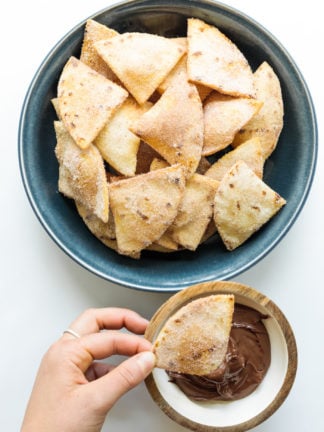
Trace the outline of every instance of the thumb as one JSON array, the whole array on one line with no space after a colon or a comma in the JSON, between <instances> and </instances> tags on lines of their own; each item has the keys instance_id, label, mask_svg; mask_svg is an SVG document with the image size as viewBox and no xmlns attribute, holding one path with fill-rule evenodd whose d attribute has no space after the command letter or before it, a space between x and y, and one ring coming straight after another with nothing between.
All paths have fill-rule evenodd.
<instances>
[{"instance_id":1,"label":"thumb","mask_svg":"<svg viewBox=\"0 0 324 432\"><path fill-rule=\"evenodd\" d=\"M142 382L147 377L154 367L155 363L155 357L153 353L149 351L145 351L129 358L120 364L107 374L99 379L90 383L96 386L97 395L101 394L101 408L107 412L115 403L122 396L127 392Z\"/></svg>"}]
</instances>

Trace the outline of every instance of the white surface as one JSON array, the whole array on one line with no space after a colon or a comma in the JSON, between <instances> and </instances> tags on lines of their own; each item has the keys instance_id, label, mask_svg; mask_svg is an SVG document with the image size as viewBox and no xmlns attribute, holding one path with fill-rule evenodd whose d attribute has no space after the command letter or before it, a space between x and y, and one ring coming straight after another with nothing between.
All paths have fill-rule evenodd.
<instances>
[{"instance_id":1,"label":"white surface","mask_svg":"<svg viewBox=\"0 0 324 432\"><path fill-rule=\"evenodd\" d=\"M138 292L108 283L89 273L73 262L54 244L37 221L27 200L19 174L17 154L17 131L20 111L24 96L35 71L52 46L69 30L84 18L106 7L110 0L58 0L51 2L32 0L21 2L12 0L2 4L0 91L1 147L0 172L1 214L0 234L1 242L1 311L0 315L1 345L0 391L1 395L0 430L8 432L19 430L25 407L42 354L80 312L87 307L124 306L132 308L149 318L161 303L167 299L167 294ZM320 148L316 177L307 203L298 220L279 246L259 264L236 279L241 282L249 284L272 298L284 312L294 329L299 349L299 368L294 387L284 405L267 421L254 430L263 432L292 430L298 432L324 430L323 399L323 320L324 290L322 277L324 252L324 201L323 197L324 175L324 154ZM288 2L280 1L264 2L257 0L232 0L227 3L243 11L260 22L280 40L294 58L308 84L316 106L320 136L323 132L324 101L322 61L324 34L320 2L313 0ZM185 430L166 417L153 403L142 385L123 398L110 413L103 431L179 432Z\"/></svg>"}]
</instances>

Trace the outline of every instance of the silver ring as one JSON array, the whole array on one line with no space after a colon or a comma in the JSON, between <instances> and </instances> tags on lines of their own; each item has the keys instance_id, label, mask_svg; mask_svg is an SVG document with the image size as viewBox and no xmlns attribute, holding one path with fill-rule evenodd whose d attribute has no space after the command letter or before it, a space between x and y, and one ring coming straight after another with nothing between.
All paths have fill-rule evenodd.
<instances>
[{"instance_id":1,"label":"silver ring","mask_svg":"<svg viewBox=\"0 0 324 432\"><path fill-rule=\"evenodd\" d=\"M78 333L71 329L67 329L62 333L64 334L66 333L71 335L75 337L75 338L79 338L81 337Z\"/></svg>"}]
</instances>

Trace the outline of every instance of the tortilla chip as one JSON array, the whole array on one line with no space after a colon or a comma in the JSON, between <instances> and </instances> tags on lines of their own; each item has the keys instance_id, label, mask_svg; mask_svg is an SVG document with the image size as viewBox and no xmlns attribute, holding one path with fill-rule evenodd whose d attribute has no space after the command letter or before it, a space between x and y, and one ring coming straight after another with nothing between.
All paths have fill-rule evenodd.
<instances>
[{"instance_id":1,"label":"tortilla chip","mask_svg":"<svg viewBox=\"0 0 324 432\"><path fill-rule=\"evenodd\" d=\"M184 55L170 72L167 76L165 80L162 82L158 88L159 93L164 93L167 88L177 82L179 78L181 79L183 73L187 74L187 55ZM204 101L208 95L212 92L212 89L199 84L196 85L201 101Z\"/></svg>"},{"instance_id":2,"label":"tortilla chip","mask_svg":"<svg viewBox=\"0 0 324 432\"><path fill-rule=\"evenodd\" d=\"M170 228L168 228L164 234L153 244L155 244L164 248L170 251L174 251L178 250L178 243L174 241L172 237L170 231L169 233Z\"/></svg>"},{"instance_id":3,"label":"tortilla chip","mask_svg":"<svg viewBox=\"0 0 324 432\"><path fill-rule=\"evenodd\" d=\"M107 78L112 81L116 82L120 85L120 82L116 76L107 64L103 60L98 54L94 46L95 43L101 40L106 40L115 36L119 34L116 31L89 18L86 23L83 42L81 51L80 60L85 64L94 70Z\"/></svg>"},{"instance_id":4,"label":"tortilla chip","mask_svg":"<svg viewBox=\"0 0 324 432\"><path fill-rule=\"evenodd\" d=\"M76 202L76 206L79 214L82 218L84 222L92 233L100 240L105 244L109 246L114 245L111 241L116 239L115 226L112 214L109 215L108 222L104 222L88 210L85 206L80 203Z\"/></svg>"},{"instance_id":5,"label":"tortilla chip","mask_svg":"<svg viewBox=\"0 0 324 432\"><path fill-rule=\"evenodd\" d=\"M93 70L74 57L71 57L66 64L59 79L58 88L59 110L64 124L78 146L82 149L87 148L93 141L106 123L113 112L127 97L127 92L122 88Z\"/></svg>"},{"instance_id":6,"label":"tortilla chip","mask_svg":"<svg viewBox=\"0 0 324 432\"><path fill-rule=\"evenodd\" d=\"M115 228L113 218L111 213L109 217L108 223L104 223L98 218L87 210L82 204L76 202L76 207L79 214L87 227L92 234L106 246L115 251L118 252L117 242L115 236ZM141 254L135 254L130 257L135 259L139 259Z\"/></svg>"},{"instance_id":7,"label":"tortilla chip","mask_svg":"<svg viewBox=\"0 0 324 432\"><path fill-rule=\"evenodd\" d=\"M58 191L64 195L69 198L74 199L74 191L72 185L72 177L70 173L66 167L60 164L59 167L58 189Z\"/></svg>"},{"instance_id":8,"label":"tortilla chip","mask_svg":"<svg viewBox=\"0 0 324 432\"><path fill-rule=\"evenodd\" d=\"M175 251L174 249L170 249L161 245L160 245L156 243L153 243L147 247L146 250L157 252L164 253L176 252Z\"/></svg>"},{"instance_id":9,"label":"tortilla chip","mask_svg":"<svg viewBox=\"0 0 324 432\"><path fill-rule=\"evenodd\" d=\"M125 33L105 41L99 41L94 45L98 53L111 68L139 104L141 104L148 100L150 97L184 53L184 50L179 43L161 36L145 33L132 33Z\"/></svg>"},{"instance_id":10,"label":"tortilla chip","mask_svg":"<svg viewBox=\"0 0 324 432\"><path fill-rule=\"evenodd\" d=\"M139 106L133 98L129 97L114 113L95 140L94 143L98 148L103 158L107 162L116 170L121 174L127 176L131 176L135 175L137 160L137 154L140 143L140 138L132 133L129 128L133 121L138 118L152 106L148 103Z\"/></svg>"},{"instance_id":11,"label":"tortilla chip","mask_svg":"<svg viewBox=\"0 0 324 432\"><path fill-rule=\"evenodd\" d=\"M235 98L215 92L214 92L206 99L204 106L204 125L205 131L204 140L204 144L202 152L203 155L210 155L227 147L233 140L236 134L259 110L263 103L253 99L241 98Z\"/></svg>"},{"instance_id":12,"label":"tortilla chip","mask_svg":"<svg viewBox=\"0 0 324 432\"><path fill-rule=\"evenodd\" d=\"M203 141L203 116L202 105L197 90L195 86L187 82L185 73L182 78L181 84L169 86L155 105L140 118L131 126L131 130L157 151L170 165L180 163L186 167L188 178L194 173L200 161Z\"/></svg>"},{"instance_id":13,"label":"tortilla chip","mask_svg":"<svg viewBox=\"0 0 324 432\"><path fill-rule=\"evenodd\" d=\"M254 233L258 230L275 215L286 202L282 197L268 186L249 168L245 162L239 161L225 174L216 192L214 206L214 218L217 229L225 245L228 250L233 250L243 243Z\"/></svg>"},{"instance_id":14,"label":"tortilla chip","mask_svg":"<svg viewBox=\"0 0 324 432\"><path fill-rule=\"evenodd\" d=\"M259 136L265 159L269 157L276 147L281 132L283 127L283 120L284 110L280 84L278 77L268 63L264 62L259 67L254 74L254 80L256 91L256 95L257 99L263 102L263 106L259 111L236 135L233 143L234 147L238 145L250 138Z\"/></svg>"},{"instance_id":15,"label":"tortilla chip","mask_svg":"<svg viewBox=\"0 0 324 432\"><path fill-rule=\"evenodd\" d=\"M193 251L198 247L209 223L213 215L214 198L219 182L199 174L193 174L193 176L187 181L183 198L180 204L177 216L168 231L170 232L174 241L186 248Z\"/></svg>"},{"instance_id":16,"label":"tortilla chip","mask_svg":"<svg viewBox=\"0 0 324 432\"><path fill-rule=\"evenodd\" d=\"M188 20L188 76L191 81L200 84L210 87L222 93L233 96L254 97L255 93L253 82L253 75L250 67L246 59L237 46L215 27L207 24L199 19L192 18Z\"/></svg>"},{"instance_id":17,"label":"tortilla chip","mask_svg":"<svg viewBox=\"0 0 324 432\"><path fill-rule=\"evenodd\" d=\"M55 152L60 165L59 191L83 205L91 212L104 222L108 221L109 212L108 185L107 183L103 160L98 150L95 146L91 145L85 150L80 149L75 143L61 121L54 122L57 140Z\"/></svg>"},{"instance_id":18,"label":"tortilla chip","mask_svg":"<svg viewBox=\"0 0 324 432\"><path fill-rule=\"evenodd\" d=\"M62 120L61 115L59 111L59 101L57 97L56 98L52 98L51 101L51 102L53 106L58 119L61 120Z\"/></svg>"},{"instance_id":19,"label":"tortilla chip","mask_svg":"<svg viewBox=\"0 0 324 432\"><path fill-rule=\"evenodd\" d=\"M217 229L215 225L214 219L212 218L209 223L202 238L200 242L200 244L204 243L206 241L217 233Z\"/></svg>"},{"instance_id":20,"label":"tortilla chip","mask_svg":"<svg viewBox=\"0 0 324 432\"><path fill-rule=\"evenodd\" d=\"M166 161L158 158L154 158L150 166L150 171L153 171L159 169L168 167L169 165Z\"/></svg>"},{"instance_id":21,"label":"tortilla chip","mask_svg":"<svg viewBox=\"0 0 324 432\"><path fill-rule=\"evenodd\" d=\"M160 238L173 221L176 216L183 193L185 182L184 171L182 165L174 165L174 166L154 171L116 182L109 185L111 208L115 221L118 250L121 254L132 255L141 251Z\"/></svg>"},{"instance_id":22,"label":"tortilla chip","mask_svg":"<svg viewBox=\"0 0 324 432\"><path fill-rule=\"evenodd\" d=\"M226 354L231 327L234 308L234 295L212 295L196 299L182 307L167 320L157 337L154 343L153 348L156 358L156 367L180 373L195 375L206 375L216 370L222 362Z\"/></svg>"},{"instance_id":23,"label":"tortilla chip","mask_svg":"<svg viewBox=\"0 0 324 432\"><path fill-rule=\"evenodd\" d=\"M254 172L259 178L262 178L263 174L264 159L260 142L259 138L251 138L251 139L243 143L235 149L227 153L216 161L206 172L205 175L219 181L221 181L223 177L230 168L237 162L241 160L245 162Z\"/></svg>"}]
</instances>

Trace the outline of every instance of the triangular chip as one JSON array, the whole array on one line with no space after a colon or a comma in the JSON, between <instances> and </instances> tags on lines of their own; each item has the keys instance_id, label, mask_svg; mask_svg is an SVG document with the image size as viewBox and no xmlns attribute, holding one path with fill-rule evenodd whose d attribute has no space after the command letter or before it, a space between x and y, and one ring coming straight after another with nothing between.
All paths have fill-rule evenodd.
<instances>
[{"instance_id":1,"label":"triangular chip","mask_svg":"<svg viewBox=\"0 0 324 432\"><path fill-rule=\"evenodd\" d=\"M170 249L161 245L160 245L156 243L153 243L147 247L146 250L162 253L170 253L175 251L174 249Z\"/></svg>"},{"instance_id":2,"label":"triangular chip","mask_svg":"<svg viewBox=\"0 0 324 432\"><path fill-rule=\"evenodd\" d=\"M51 101L52 104L56 114L59 120L63 120L61 119L61 115L59 111L59 101L57 97L56 98L52 98Z\"/></svg>"},{"instance_id":3,"label":"triangular chip","mask_svg":"<svg viewBox=\"0 0 324 432\"><path fill-rule=\"evenodd\" d=\"M80 60L87 65L110 80L115 82L119 80L107 64L98 54L94 46L95 43L101 40L106 40L117 35L119 33L114 30L91 19L88 19L86 23L83 42L81 51Z\"/></svg>"},{"instance_id":4,"label":"triangular chip","mask_svg":"<svg viewBox=\"0 0 324 432\"><path fill-rule=\"evenodd\" d=\"M70 173L67 168L63 165L60 164L59 167L58 189L60 193L61 193L67 197L73 199L75 194L74 191L72 184L72 177Z\"/></svg>"},{"instance_id":5,"label":"triangular chip","mask_svg":"<svg viewBox=\"0 0 324 432\"><path fill-rule=\"evenodd\" d=\"M275 215L286 202L282 197L267 185L249 168L245 162L239 161L225 174L216 192L214 206L214 218L217 229L225 245L228 250L233 250L243 243L254 233L258 230Z\"/></svg>"},{"instance_id":6,"label":"triangular chip","mask_svg":"<svg viewBox=\"0 0 324 432\"><path fill-rule=\"evenodd\" d=\"M76 206L79 214L82 218L85 224L91 233L106 246L118 252L118 248L116 239L114 222L112 214L109 215L109 219L107 223L102 222L102 220L98 218L88 210L80 203L76 202ZM141 256L139 254L135 254L130 257L137 259Z\"/></svg>"},{"instance_id":7,"label":"triangular chip","mask_svg":"<svg viewBox=\"0 0 324 432\"><path fill-rule=\"evenodd\" d=\"M176 216L180 202L182 197L185 184L185 179L183 167L179 165L169 167L133 177L128 179L115 182L109 185L111 209L115 220L118 249L121 254L130 255L139 252L161 237Z\"/></svg>"},{"instance_id":8,"label":"triangular chip","mask_svg":"<svg viewBox=\"0 0 324 432\"><path fill-rule=\"evenodd\" d=\"M265 162L262 151L259 138L252 138L243 143L234 150L230 151L220 158L206 171L205 175L219 181L221 181L223 177L230 168L237 162L241 160L245 162L254 172L259 178L262 178L264 162Z\"/></svg>"},{"instance_id":9,"label":"triangular chip","mask_svg":"<svg viewBox=\"0 0 324 432\"><path fill-rule=\"evenodd\" d=\"M150 171L153 171L159 169L168 167L169 165L165 160L158 158L154 158L150 166Z\"/></svg>"},{"instance_id":10,"label":"triangular chip","mask_svg":"<svg viewBox=\"0 0 324 432\"><path fill-rule=\"evenodd\" d=\"M155 244L169 250L170 251L174 251L178 250L178 243L174 241L168 228L168 230L153 244Z\"/></svg>"},{"instance_id":11,"label":"triangular chip","mask_svg":"<svg viewBox=\"0 0 324 432\"><path fill-rule=\"evenodd\" d=\"M96 146L90 145L87 149L81 150L75 143L61 121L54 122L57 140L55 152L60 165L59 191L84 205L90 211L104 222L108 222L108 210L109 206L108 195L108 187L103 160Z\"/></svg>"},{"instance_id":12,"label":"triangular chip","mask_svg":"<svg viewBox=\"0 0 324 432\"><path fill-rule=\"evenodd\" d=\"M253 83L253 75L247 60L237 46L215 27L208 24L198 19L192 18L188 20L188 76L191 81L210 87L222 93L234 96L254 97L255 93Z\"/></svg>"},{"instance_id":13,"label":"triangular chip","mask_svg":"<svg viewBox=\"0 0 324 432\"><path fill-rule=\"evenodd\" d=\"M218 294L220 295L212 295L194 300L182 307L167 320L155 341L153 347L153 351L156 357L156 366L169 371L194 375L206 375L216 370L222 362L226 354L231 327L234 308L234 295Z\"/></svg>"},{"instance_id":14,"label":"triangular chip","mask_svg":"<svg viewBox=\"0 0 324 432\"><path fill-rule=\"evenodd\" d=\"M227 147L233 140L236 133L258 112L263 103L254 99L242 98L235 98L215 92L214 92L206 99L204 106L204 143L202 153L204 155L210 155Z\"/></svg>"},{"instance_id":15,"label":"triangular chip","mask_svg":"<svg viewBox=\"0 0 324 432\"><path fill-rule=\"evenodd\" d=\"M268 63L264 61L254 73L254 80L256 91L256 95L257 99L263 102L263 106L255 116L239 131L235 137L233 144L238 145L252 137L259 137L265 158L269 157L276 147L283 125L283 120L284 110L280 84L278 77Z\"/></svg>"},{"instance_id":16,"label":"triangular chip","mask_svg":"<svg viewBox=\"0 0 324 432\"><path fill-rule=\"evenodd\" d=\"M184 55L170 72L167 76L165 80L162 82L158 88L159 93L163 93L169 86L174 84L179 78L179 76L181 77L183 73L187 73L187 55ZM203 102L212 91L212 89L199 84L195 84L197 88L200 97Z\"/></svg>"},{"instance_id":17,"label":"triangular chip","mask_svg":"<svg viewBox=\"0 0 324 432\"><path fill-rule=\"evenodd\" d=\"M170 85L154 106L132 125L131 130L157 151L165 160L171 164L180 163L187 167L188 177L195 172L201 158L201 153L203 141L203 113L201 101L196 87L188 82L184 73L180 84L177 79L177 85Z\"/></svg>"},{"instance_id":18,"label":"triangular chip","mask_svg":"<svg viewBox=\"0 0 324 432\"><path fill-rule=\"evenodd\" d=\"M137 101L141 104L148 100L150 97L184 53L184 50L179 43L161 36L151 34L150 33L125 33L105 41L100 41L95 44L98 53L111 68L120 80Z\"/></svg>"},{"instance_id":19,"label":"triangular chip","mask_svg":"<svg viewBox=\"0 0 324 432\"><path fill-rule=\"evenodd\" d=\"M213 214L214 197L219 184L219 182L199 174L195 174L187 181L184 195L179 208L177 216L168 231L172 234L172 239L177 243L190 250L195 250L199 245L209 223L212 218Z\"/></svg>"},{"instance_id":20,"label":"triangular chip","mask_svg":"<svg viewBox=\"0 0 324 432\"><path fill-rule=\"evenodd\" d=\"M88 147L93 141L106 123L112 113L127 97L127 92L122 88L90 68L74 57L71 57L66 64L59 79L58 88L59 112L65 126L78 146L83 149Z\"/></svg>"},{"instance_id":21,"label":"triangular chip","mask_svg":"<svg viewBox=\"0 0 324 432\"><path fill-rule=\"evenodd\" d=\"M98 147L103 158L116 170L121 174L127 176L131 176L135 175L137 160L137 154L140 143L140 138L132 133L129 129L130 125L150 108L151 104L147 103L139 106L136 101L130 96L115 112L101 131L93 143Z\"/></svg>"},{"instance_id":22,"label":"triangular chip","mask_svg":"<svg viewBox=\"0 0 324 432\"><path fill-rule=\"evenodd\" d=\"M88 210L85 206L78 202L76 202L76 206L79 214L82 218L84 222L91 232L101 241L106 244L110 247L115 245L109 241L116 241L115 226L112 214L109 215L108 222L104 222Z\"/></svg>"}]
</instances>

